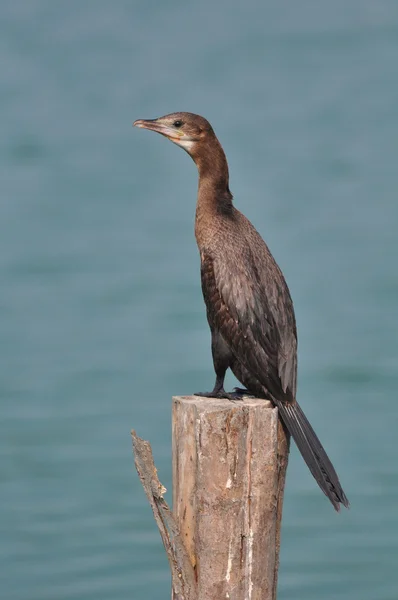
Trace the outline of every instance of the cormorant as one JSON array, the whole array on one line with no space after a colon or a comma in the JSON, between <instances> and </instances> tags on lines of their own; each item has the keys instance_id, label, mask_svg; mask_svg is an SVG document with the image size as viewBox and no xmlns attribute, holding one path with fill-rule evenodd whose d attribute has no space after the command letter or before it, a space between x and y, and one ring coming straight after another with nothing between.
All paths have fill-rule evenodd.
<instances>
[{"instance_id":1,"label":"cormorant","mask_svg":"<svg viewBox=\"0 0 398 600\"><path fill-rule=\"evenodd\" d=\"M234 207L229 186L229 172L225 154L209 122L202 117L191 113L177 112L152 120L137 120L133 125L160 133L187 151L197 165L199 180L195 225L195 234L200 254L202 290L207 310L207 316L211 331L211 344L216 381L212 392L197 394L208 397L239 399L246 390L237 389L232 394L224 391L225 373L229 367L241 383L255 396L270 399L277 408L282 421L294 439L315 480L337 511L342 504L348 508L349 502L342 488L335 470L324 449L296 399L297 353L297 332L292 300L284 277L264 241L248 219Z\"/></svg>"}]
</instances>

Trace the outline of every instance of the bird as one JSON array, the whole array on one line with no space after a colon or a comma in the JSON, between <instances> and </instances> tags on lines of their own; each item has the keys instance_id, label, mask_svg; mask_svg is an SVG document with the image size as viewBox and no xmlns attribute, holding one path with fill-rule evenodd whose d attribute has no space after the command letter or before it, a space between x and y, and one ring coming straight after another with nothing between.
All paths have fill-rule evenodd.
<instances>
[{"instance_id":1,"label":"bird","mask_svg":"<svg viewBox=\"0 0 398 600\"><path fill-rule=\"evenodd\" d=\"M229 185L229 169L224 151L210 123L204 117L188 112L176 112L154 119L134 121L134 126L157 132L185 150L196 164L199 177L195 221L195 234L200 256L202 289L211 335L211 348L216 379L213 391L195 394L204 397L226 398L234 401L241 400L246 393L269 400L277 407L279 416L298 448L317 483L337 512L342 505L348 508L349 504L333 465L296 398L297 372L297 327L292 299L284 277L264 240L249 220L235 207ZM224 388L224 380L228 367L245 387L227 393Z\"/></svg>"}]
</instances>

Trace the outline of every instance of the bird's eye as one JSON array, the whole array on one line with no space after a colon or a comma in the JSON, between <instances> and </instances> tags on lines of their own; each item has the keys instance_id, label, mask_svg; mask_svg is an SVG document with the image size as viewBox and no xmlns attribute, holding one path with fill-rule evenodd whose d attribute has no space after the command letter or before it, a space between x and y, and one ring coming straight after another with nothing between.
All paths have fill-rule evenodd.
<instances>
[{"instance_id":1,"label":"bird's eye","mask_svg":"<svg viewBox=\"0 0 398 600\"><path fill-rule=\"evenodd\" d=\"M173 127L180 128L183 124L184 123L180 120L176 120L173 125L175 126Z\"/></svg>"}]
</instances>

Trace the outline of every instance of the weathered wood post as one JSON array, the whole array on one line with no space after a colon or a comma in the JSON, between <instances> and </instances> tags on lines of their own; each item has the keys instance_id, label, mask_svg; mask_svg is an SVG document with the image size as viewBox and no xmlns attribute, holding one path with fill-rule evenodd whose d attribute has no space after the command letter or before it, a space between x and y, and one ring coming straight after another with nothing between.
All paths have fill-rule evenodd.
<instances>
[{"instance_id":1,"label":"weathered wood post","mask_svg":"<svg viewBox=\"0 0 398 600\"><path fill-rule=\"evenodd\" d=\"M197 600L275 600L279 559L280 533L285 476L288 459L289 441L279 420L277 410L267 400L249 399L233 403L227 400L207 399L194 396L173 397L173 511L179 533L195 571Z\"/></svg>"}]
</instances>

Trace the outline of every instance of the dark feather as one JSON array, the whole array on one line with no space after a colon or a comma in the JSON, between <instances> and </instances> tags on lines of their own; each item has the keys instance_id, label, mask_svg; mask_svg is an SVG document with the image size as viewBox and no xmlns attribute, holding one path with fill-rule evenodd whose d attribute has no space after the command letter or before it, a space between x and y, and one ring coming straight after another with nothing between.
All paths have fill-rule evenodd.
<instances>
[{"instance_id":1,"label":"dark feather","mask_svg":"<svg viewBox=\"0 0 398 600\"><path fill-rule=\"evenodd\" d=\"M202 287L211 329L219 332L234 356L230 366L239 380L258 396L270 398L278 408L282 419L293 438L316 481L338 511L341 502L348 507L348 502L333 466L314 431L296 400L297 354L297 338L293 304L284 278L263 240L247 219L236 210L233 218L229 222L228 233L220 255L217 248L202 249L201 260ZM218 239L223 238L223 225Z\"/></svg>"}]
</instances>

